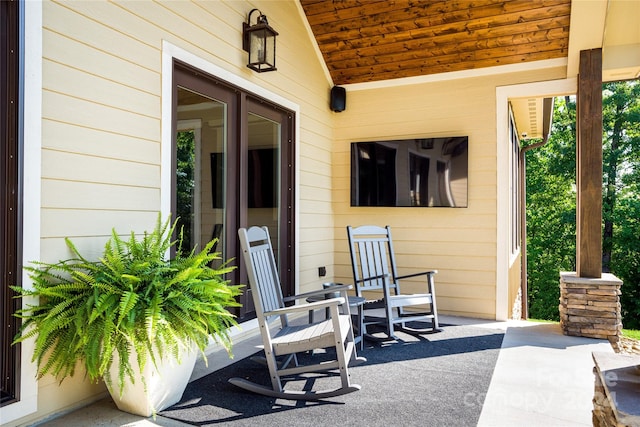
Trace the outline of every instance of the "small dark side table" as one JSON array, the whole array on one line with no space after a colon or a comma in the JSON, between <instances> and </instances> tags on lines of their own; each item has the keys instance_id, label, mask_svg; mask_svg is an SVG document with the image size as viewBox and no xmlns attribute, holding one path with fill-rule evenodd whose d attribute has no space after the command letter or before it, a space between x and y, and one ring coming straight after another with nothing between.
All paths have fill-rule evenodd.
<instances>
[{"instance_id":1,"label":"small dark side table","mask_svg":"<svg viewBox=\"0 0 640 427\"><path fill-rule=\"evenodd\" d=\"M360 345L360 350L363 350L363 346L364 342L363 338L364 328L364 323L363 308L365 301L365 297L352 296L348 296L348 304L350 313L352 317L352 323L354 326L354 343ZM339 291L334 294L330 293L323 295L315 296L307 298L306 301L310 303L332 298L339 297ZM313 324L315 315L315 310L309 310L309 322ZM323 284L324 289L333 286L343 285L338 283L327 283ZM329 318L329 309L325 308L325 318Z\"/></svg>"}]
</instances>

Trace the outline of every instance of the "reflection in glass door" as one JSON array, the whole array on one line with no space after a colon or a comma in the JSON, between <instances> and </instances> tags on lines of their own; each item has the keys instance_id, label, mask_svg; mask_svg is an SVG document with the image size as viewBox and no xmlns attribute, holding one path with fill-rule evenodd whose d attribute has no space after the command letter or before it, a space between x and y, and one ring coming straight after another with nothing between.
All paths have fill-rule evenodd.
<instances>
[{"instance_id":1,"label":"reflection in glass door","mask_svg":"<svg viewBox=\"0 0 640 427\"><path fill-rule=\"evenodd\" d=\"M278 256L280 191L280 124L257 114L249 112L248 117L248 149L247 172L248 178L247 193L247 226L268 226L276 260Z\"/></svg>"},{"instance_id":2,"label":"reflection in glass door","mask_svg":"<svg viewBox=\"0 0 640 427\"><path fill-rule=\"evenodd\" d=\"M214 250L222 252L225 259L223 228L225 221L225 187L224 156L226 144L225 120L226 104L179 87L178 95L176 149L176 214L179 219L178 227L182 229L185 249L200 248L212 239L220 239Z\"/></svg>"}]
</instances>

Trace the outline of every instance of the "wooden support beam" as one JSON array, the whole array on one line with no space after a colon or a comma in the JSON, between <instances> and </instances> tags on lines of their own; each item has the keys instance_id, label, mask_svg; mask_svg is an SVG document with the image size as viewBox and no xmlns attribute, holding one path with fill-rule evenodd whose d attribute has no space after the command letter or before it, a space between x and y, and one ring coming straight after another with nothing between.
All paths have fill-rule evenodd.
<instances>
[{"instance_id":1,"label":"wooden support beam","mask_svg":"<svg viewBox=\"0 0 640 427\"><path fill-rule=\"evenodd\" d=\"M603 167L602 132L602 49L597 49L580 51L577 102L577 151L576 155L577 167L577 277L600 278L602 274L602 171Z\"/></svg>"}]
</instances>

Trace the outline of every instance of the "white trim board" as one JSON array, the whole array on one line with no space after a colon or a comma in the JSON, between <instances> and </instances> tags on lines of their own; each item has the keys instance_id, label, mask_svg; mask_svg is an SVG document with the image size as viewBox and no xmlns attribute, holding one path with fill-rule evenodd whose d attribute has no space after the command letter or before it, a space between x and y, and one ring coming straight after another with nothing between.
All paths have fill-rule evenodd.
<instances>
[{"instance_id":1,"label":"white trim board","mask_svg":"<svg viewBox=\"0 0 640 427\"><path fill-rule=\"evenodd\" d=\"M566 67L568 62L566 58L553 59L506 65L442 73L402 78L373 82L354 83L343 85L347 90L351 91L375 89L410 85L446 81L479 77L519 72L538 70L551 68Z\"/></svg>"}]
</instances>

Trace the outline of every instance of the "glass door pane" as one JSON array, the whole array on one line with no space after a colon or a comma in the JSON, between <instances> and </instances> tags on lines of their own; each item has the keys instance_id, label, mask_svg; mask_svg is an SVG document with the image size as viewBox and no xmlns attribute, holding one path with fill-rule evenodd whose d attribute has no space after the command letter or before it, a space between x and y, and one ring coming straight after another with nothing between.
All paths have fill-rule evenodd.
<instances>
[{"instance_id":1,"label":"glass door pane","mask_svg":"<svg viewBox=\"0 0 640 427\"><path fill-rule=\"evenodd\" d=\"M226 260L223 228L225 224L225 182L226 118L227 104L178 86L176 153L176 213L179 218L178 227L182 227L184 242L183 250L189 250L194 247L201 248L212 239L220 239L214 250L224 253L222 258Z\"/></svg>"},{"instance_id":2,"label":"glass door pane","mask_svg":"<svg viewBox=\"0 0 640 427\"><path fill-rule=\"evenodd\" d=\"M280 178L281 174L280 159L280 124L257 114L249 112L248 117L248 147L247 172L248 180L247 203L247 226L255 225L268 227L275 254L277 258L280 229Z\"/></svg>"}]
</instances>

